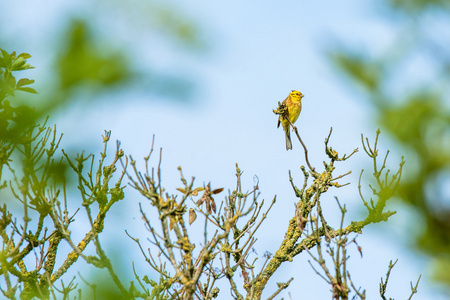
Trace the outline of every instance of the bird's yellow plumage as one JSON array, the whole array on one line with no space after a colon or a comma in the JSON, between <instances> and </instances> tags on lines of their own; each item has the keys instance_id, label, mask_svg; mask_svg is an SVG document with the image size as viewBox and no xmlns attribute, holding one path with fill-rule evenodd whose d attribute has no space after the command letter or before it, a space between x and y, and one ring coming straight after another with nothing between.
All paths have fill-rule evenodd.
<instances>
[{"instance_id":1,"label":"bird's yellow plumage","mask_svg":"<svg viewBox=\"0 0 450 300\"><path fill-rule=\"evenodd\" d=\"M291 123L294 124L298 118L300 114L302 106L301 105L301 101L304 96L302 93L294 89L283 102L283 104L287 110L287 114ZM292 149L292 145L290 135L290 125L289 121L285 119L281 114L278 120L278 128L281 123L285 132L286 138L286 150Z\"/></svg>"}]
</instances>

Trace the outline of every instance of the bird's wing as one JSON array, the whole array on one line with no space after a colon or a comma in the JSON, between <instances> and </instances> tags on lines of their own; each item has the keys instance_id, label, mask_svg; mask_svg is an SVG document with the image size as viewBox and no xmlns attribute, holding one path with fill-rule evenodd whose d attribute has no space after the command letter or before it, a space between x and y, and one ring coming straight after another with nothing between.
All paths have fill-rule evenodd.
<instances>
[{"instance_id":1,"label":"bird's wing","mask_svg":"<svg viewBox=\"0 0 450 300\"><path fill-rule=\"evenodd\" d=\"M287 103L289 100L289 94L284 101L281 103L287 108L285 109L289 110L289 108L287 104ZM282 116L280 114L278 121L277 128L279 128L281 121Z\"/></svg>"},{"instance_id":2,"label":"bird's wing","mask_svg":"<svg viewBox=\"0 0 450 300\"><path fill-rule=\"evenodd\" d=\"M282 116L280 115L278 119L277 129L278 127L279 129L280 123L281 125L281 120ZM289 95L282 103L282 105L286 106L286 103L289 97Z\"/></svg>"}]
</instances>

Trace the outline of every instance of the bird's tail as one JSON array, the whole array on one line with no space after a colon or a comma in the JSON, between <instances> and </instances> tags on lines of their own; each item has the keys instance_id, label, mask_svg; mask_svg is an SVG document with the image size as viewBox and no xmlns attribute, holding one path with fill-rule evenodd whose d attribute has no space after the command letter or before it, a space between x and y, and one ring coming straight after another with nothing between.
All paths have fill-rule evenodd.
<instances>
[{"instance_id":1,"label":"bird's tail","mask_svg":"<svg viewBox=\"0 0 450 300\"><path fill-rule=\"evenodd\" d=\"M286 150L288 150L292 149L292 146L290 134L290 128L287 128L287 130L285 130L286 140Z\"/></svg>"}]
</instances>

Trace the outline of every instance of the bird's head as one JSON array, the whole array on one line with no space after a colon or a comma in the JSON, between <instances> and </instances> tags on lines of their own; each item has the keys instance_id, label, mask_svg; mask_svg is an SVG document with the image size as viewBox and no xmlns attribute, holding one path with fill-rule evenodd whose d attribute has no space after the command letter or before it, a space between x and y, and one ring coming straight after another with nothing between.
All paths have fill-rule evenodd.
<instances>
[{"instance_id":1,"label":"bird's head","mask_svg":"<svg viewBox=\"0 0 450 300\"><path fill-rule=\"evenodd\" d=\"M302 93L296 90L292 90L292 92L290 94L290 98L295 101L299 101L305 96Z\"/></svg>"}]
</instances>

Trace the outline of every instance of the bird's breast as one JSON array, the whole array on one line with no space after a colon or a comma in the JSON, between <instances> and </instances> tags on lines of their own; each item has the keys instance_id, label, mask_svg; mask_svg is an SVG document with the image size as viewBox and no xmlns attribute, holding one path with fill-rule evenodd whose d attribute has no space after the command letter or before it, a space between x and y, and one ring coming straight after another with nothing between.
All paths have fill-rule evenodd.
<instances>
[{"instance_id":1,"label":"bird's breast","mask_svg":"<svg viewBox=\"0 0 450 300\"><path fill-rule=\"evenodd\" d=\"M293 103L293 104L289 109L289 117L291 122L294 123L298 118L300 114L301 110L301 102L297 103Z\"/></svg>"}]
</instances>

